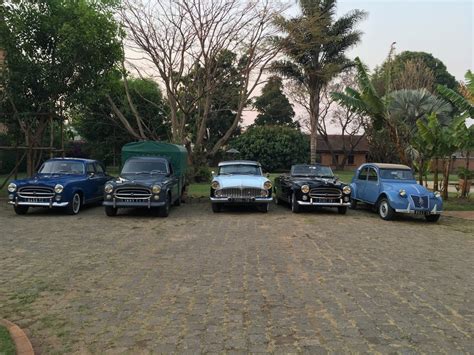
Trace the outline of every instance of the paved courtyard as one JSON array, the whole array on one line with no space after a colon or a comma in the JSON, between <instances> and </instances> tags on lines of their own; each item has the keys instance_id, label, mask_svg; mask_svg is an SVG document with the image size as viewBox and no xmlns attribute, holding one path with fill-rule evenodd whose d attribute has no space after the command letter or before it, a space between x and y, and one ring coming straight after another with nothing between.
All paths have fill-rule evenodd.
<instances>
[{"instance_id":1,"label":"paved courtyard","mask_svg":"<svg viewBox=\"0 0 474 355\"><path fill-rule=\"evenodd\" d=\"M25 329L38 353L164 353L229 352L323 353L327 352L474 353L474 221L445 217L437 224L427 224L421 219L408 218L386 223L369 211L349 211L345 217L331 211L294 214L284 207L276 206L266 215L256 211L234 210L212 215L208 203L187 204L172 210L169 218L161 219L135 211L113 218L106 218L101 207L87 208L78 216L68 216L60 212L36 211L25 216L16 216L3 200L0 209L0 317L8 318Z\"/></svg>"}]
</instances>

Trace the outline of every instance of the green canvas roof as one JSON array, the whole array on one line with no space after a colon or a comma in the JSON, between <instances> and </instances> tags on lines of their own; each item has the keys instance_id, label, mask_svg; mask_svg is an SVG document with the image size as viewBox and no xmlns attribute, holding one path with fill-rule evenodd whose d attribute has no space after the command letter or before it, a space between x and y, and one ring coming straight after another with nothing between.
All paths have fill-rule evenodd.
<instances>
[{"instance_id":1,"label":"green canvas roof","mask_svg":"<svg viewBox=\"0 0 474 355\"><path fill-rule=\"evenodd\" d=\"M186 173L187 163L187 151L185 146L168 143L156 141L142 141L138 142L133 142L125 144L122 148L122 166L126 160L132 157L143 156L156 156L168 158L170 161L176 174L183 175Z\"/></svg>"}]
</instances>

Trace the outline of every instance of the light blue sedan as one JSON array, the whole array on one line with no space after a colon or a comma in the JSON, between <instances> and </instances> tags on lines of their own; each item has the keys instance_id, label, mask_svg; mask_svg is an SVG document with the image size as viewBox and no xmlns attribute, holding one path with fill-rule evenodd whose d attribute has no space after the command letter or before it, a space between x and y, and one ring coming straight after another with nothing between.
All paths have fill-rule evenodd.
<instances>
[{"instance_id":1,"label":"light blue sedan","mask_svg":"<svg viewBox=\"0 0 474 355\"><path fill-rule=\"evenodd\" d=\"M359 201L374 206L382 219L387 220L393 219L397 213L424 215L427 221L432 222L438 221L443 208L442 200L439 192L432 192L416 182L411 169L408 166L395 164L368 163L360 166L356 171L351 184L351 208L355 209Z\"/></svg>"}]
</instances>

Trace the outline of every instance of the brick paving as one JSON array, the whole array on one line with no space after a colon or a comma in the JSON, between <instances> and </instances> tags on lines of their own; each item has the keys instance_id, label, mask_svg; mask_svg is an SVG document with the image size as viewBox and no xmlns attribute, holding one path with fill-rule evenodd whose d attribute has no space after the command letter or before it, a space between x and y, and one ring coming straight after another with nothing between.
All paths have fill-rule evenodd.
<instances>
[{"instance_id":1,"label":"brick paving","mask_svg":"<svg viewBox=\"0 0 474 355\"><path fill-rule=\"evenodd\" d=\"M207 202L173 208L169 218L161 219L135 211L113 218L106 218L101 207L87 209L78 216L68 216L59 212L36 211L25 216L16 216L8 206L0 206L0 316L15 322L27 332L37 353L224 353L270 352L279 353L371 352L428 353L474 353L473 327L474 321L474 222L446 217L437 224L427 224L421 219L408 218L386 223L369 211L349 211L345 217L331 211L294 214L284 207L274 206L268 215L255 211L233 210L213 215Z\"/></svg>"}]
</instances>

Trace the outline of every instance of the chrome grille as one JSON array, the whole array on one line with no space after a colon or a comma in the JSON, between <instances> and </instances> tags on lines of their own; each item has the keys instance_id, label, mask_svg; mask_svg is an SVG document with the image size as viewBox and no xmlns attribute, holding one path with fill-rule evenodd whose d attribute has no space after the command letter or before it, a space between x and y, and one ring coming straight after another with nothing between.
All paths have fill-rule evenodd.
<instances>
[{"instance_id":1,"label":"chrome grille","mask_svg":"<svg viewBox=\"0 0 474 355\"><path fill-rule=\"evenodd\" d=\"M243 187L245 188L224 188L216 191L216 196L218 197L237 198L249 198L262 197L266 197L268 193L266 190L257 188L249 188Z\"/></svg>"},{"instance_id":2,"label":"chrome grille","mask_svg":"<svg viewBox=\"0 0 474 355\"><path fill-rule=\"evenodd\" d=\"M336 188L324 187L317 187L319 188L314 188L310 190L310 195L312 198L325 199L340 199L342 196L342 191Z\"/></svg>"},{"instance_id":3,"label":"chrome grille","mask_svg":"<svg viewBox=\"0 0 474 355\"><path fill-rule=\"evenodd\" d=\"M36 187L32 186L34 187L24 187L19 189L18 193L19 197L26 198L35 198L48 199L53 198L55 194L53 188L41 187Z\"/></svg>"},{"instance_id":4,"label":"chrome grille","mask_svg":"<svg viewBox=\"0 0 474 355\"><path fill-rule=\"evenodd\" d=\"M429 208L429 201L428 196L424 196L410 195L411 198L414 204L415 208Z\"/></svg>"},{"instance_id":5,"label":"chrome grille","mask_svg":"<svg viewBox=\"0 0 474 355\"><path fill-rule=\"evenodd\" d=\"M129 200L133 199L138 200L145 200L150 198L151 197L151 193L150 189L139 187L124 187L122 188L118 188L115 193L115 197L121 199L125 199Z\"/></svg>"}]
</instances>

